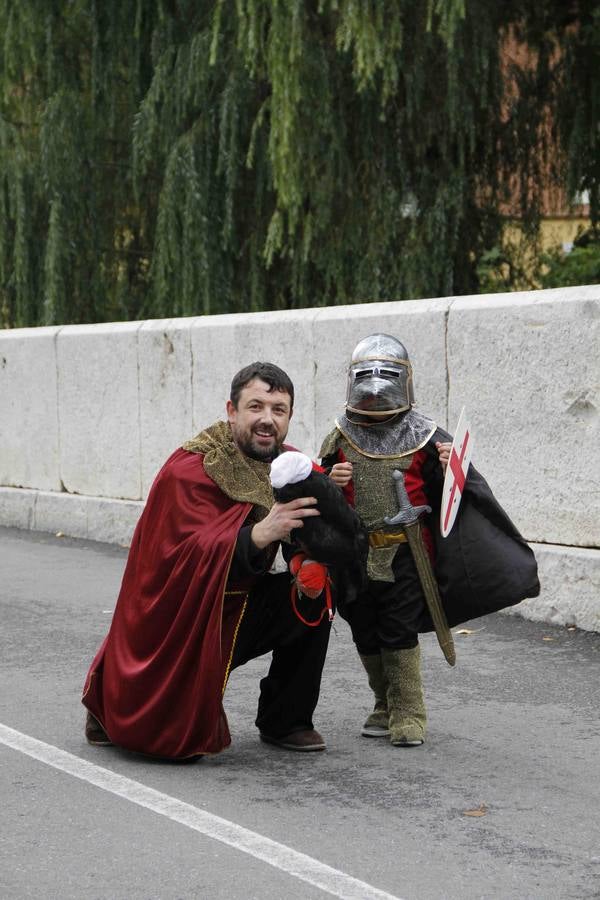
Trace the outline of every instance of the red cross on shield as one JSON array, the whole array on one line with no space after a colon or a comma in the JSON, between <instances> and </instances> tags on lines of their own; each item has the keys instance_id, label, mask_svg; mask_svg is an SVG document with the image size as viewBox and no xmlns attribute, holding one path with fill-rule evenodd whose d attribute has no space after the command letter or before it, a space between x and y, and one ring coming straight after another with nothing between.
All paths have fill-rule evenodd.
<instances>
[{"instance_id":1,"label":"red cross on shield","mask_svg":"<svg viewBox=\"0 0 600 900\"><path fill-rule=\"evenodd\" d=\"M447 537L453 527L458 511L465 483L472 452L473 443L469 424L463 406L455 433L447 466L443 488L440 518L440 529L442 537Z\"/></svg>"}]
</instances>

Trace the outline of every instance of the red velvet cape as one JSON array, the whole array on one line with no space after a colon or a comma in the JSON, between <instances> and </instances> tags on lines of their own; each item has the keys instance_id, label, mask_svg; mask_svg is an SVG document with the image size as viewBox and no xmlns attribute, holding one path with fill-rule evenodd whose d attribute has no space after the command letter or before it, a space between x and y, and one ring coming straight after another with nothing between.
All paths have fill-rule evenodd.
<instances>
[{"instance_id":1,"label":"red velvet cape","mask_svg":"<svg viewBox=\"0 0 600 900\"><path fill-rule=\"evenodd\" d=\"M238 532L252 506L229 499L204 472L202 455L179 449L169 458L157 476L135 531L111 627L91 666L82 699L116 745L150 755L177 758L222 751L231 741L222 701L237 627L244 611L244 592L224 594Z\"/></svg>"}]
</instances>

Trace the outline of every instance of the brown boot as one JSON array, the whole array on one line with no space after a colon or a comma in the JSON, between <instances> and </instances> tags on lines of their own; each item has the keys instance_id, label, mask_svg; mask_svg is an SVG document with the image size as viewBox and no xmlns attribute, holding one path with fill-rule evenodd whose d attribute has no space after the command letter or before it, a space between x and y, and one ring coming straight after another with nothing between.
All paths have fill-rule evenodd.
<instances>
[{"instance_id":1,"label":"brown boot","mask_svg":"<svg viewBox=\"0 0 600 900\"><path fill-rule=\"evenodd\" d=\"M85 736L89 744L99 746L112 746L112 742L97 719L88 711L87 713L85 727Z\"/></svg>"},{"instance_id":2,"label":"brown boot","mask_svg":"<svg viewBox=\"0 0 600 900\"><path fill-rule=\"evenodd\" d=\"M418 746L424 743L426 724L426 713L421 680L420 649L418 645L414 648L397 650L382 650L381 654L384 670L388 680L387 698L390 715L389 726L391 743L395 746Z\"/></svg>"},{"instance_id":3,"label":"brown boot","mask_svg":"<svg viewBox=\"0 0 600 900\"><path fill-rule=\"evenodd\" d=\"M368 737L380 737L389 736L389 718L387 702L387 691L388 685L380 653L370 655L359 655L368 677L368 683L375 696L375 705L373 711L367 718L361 730L362 735Z\"/></svg>"},{"instance_id":4,"label":"brown boot","mask_svg":"<svg viewBox=\"0 0 600 900\"><path fill-rule=\"evenodd\" d=\"M278 738L267 735L261 732L259 737L262 741L288 750L304 752L318 751L322 751L326 749L325 743L321 735L315 729L305 729L293 732L285 736Z\"/></svg>"}]
</instances>

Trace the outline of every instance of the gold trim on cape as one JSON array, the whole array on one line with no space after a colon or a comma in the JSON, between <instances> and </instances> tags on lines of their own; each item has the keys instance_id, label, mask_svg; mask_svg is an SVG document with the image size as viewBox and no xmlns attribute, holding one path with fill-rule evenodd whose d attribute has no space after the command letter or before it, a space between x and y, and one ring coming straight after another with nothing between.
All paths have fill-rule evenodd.
<instances>
[{"instance_id":1,"label":"gold trim on cape","mask_svg":"<svg viewBox=\"0 0 600 900\"><path fill-rule=\"evenodd\" d=\"M238 594L242 593L246 594L246 598L243 603L239 618L235 627L231 648L228 661L226 667L224 679L222 687L222 697L224 696L227 685L234 653L237 641L238 634L241 623L245 613L248 601L247 598L247 592L236 591L234 592L225 591L225 595L230 594Z\"/></svg>"}]
</instances>

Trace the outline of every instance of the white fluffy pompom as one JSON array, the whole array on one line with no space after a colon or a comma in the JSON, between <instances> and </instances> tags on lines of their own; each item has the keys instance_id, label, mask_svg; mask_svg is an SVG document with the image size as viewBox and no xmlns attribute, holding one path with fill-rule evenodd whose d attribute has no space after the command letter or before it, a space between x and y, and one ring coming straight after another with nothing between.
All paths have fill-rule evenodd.
<instances>
[{"instance_id":1,"label":"white fluffy pompom","mask_svg":"<svg viewBox=\"0 0 600 900\"><path fill-rule=\"evenodd\" d=\"M270 478L272 486L276 489L281 488L286 484L299 482L308 477L312 470L312 461L308 456L300 452L294 451L286 451L280 455L271 463Z\"/></svg>"}]
</instances>

